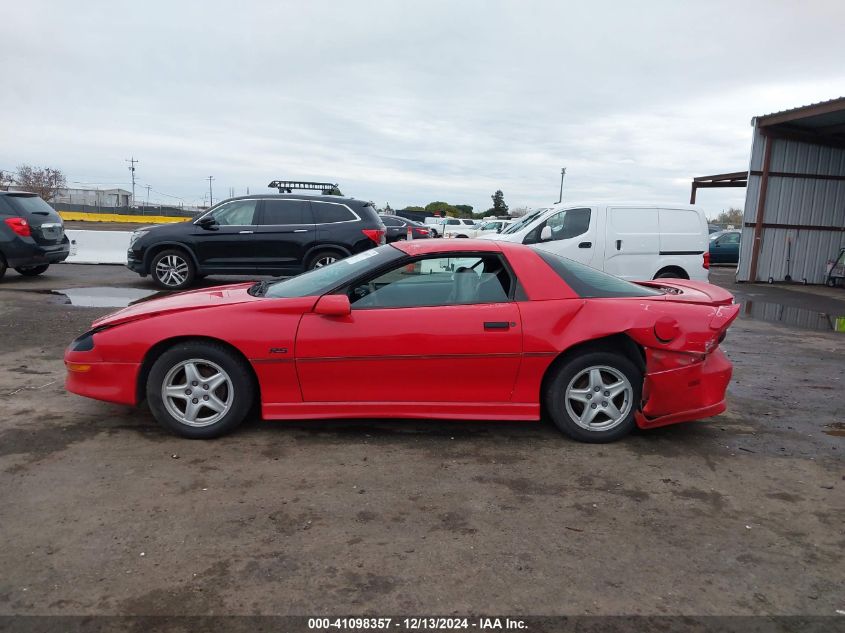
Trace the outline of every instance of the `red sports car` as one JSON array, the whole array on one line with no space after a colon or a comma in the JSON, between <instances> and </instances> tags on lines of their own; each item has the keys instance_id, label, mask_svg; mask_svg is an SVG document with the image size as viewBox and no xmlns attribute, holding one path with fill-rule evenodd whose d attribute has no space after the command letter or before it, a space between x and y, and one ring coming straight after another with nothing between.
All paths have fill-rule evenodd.
<instances>
[{"instance_id":1,"label":"red sports car","mask_svg":"<svg viewBox=\"0 0 845 633\"><path fill-rule=\"evenodd\" d=\"M169 430L189 438L212 438L234 430L257 402L264 419L312 419L357 417L538 420L545 412L563 432L580 441L603 442L619 439L637 426L648 428L716 415L725 409L725 392L733 368L718 346L739 310L730 293L706 283L664 279L634 284L549 253L516 244L469 240L424 240L386 245L286 280L239 284L187 292L130 306L98 320L66 349L67 390L84 396L133 406L146 399L156 419Z\"/></svg>"}]
</instances>

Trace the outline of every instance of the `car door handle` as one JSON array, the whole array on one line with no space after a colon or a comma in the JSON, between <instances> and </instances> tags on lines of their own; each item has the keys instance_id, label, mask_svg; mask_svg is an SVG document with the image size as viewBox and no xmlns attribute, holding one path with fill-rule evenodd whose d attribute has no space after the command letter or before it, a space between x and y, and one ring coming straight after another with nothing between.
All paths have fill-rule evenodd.
<instances>
[{"instance_id":1,"label":"car door handle","mask_svg":"<svg viewBox=\"0 0 845 633\"><path fill-rule=\"evenodd\" d=\"M251 230L242 230L238 232L240 233L238 234L252 234L255 232Z\"/></svg>"},{"instance_id":2,"label":"car door handle","mask_svg":"<svg viewBox=\"0 0 845 633\"><path fill-rule=\"evenodd\" d=\"M621 250L622 244L622 240L616 240L616 248L617 250Z\"/></svg>"},{"instance_id":3,"label":"car door handle","mask_svg":"<svg viewBox=\"0 0 845 633\"><path fill-rule=\"evenodd\" d=\"M591 242L582 242L577 246L580 248L591 248L592 244Z\"/></svg>"},{"instance_id":4,"label":"car door handle","mask_svg":"<svg viewBox=\"0 0 845 633\"><path fill-rule=\"evenodd\" d=\"M297 233L308 232L308 229L297 229L293 231L293 233Z\"/></svg>"},{"instance_id":5,"label":"car door handle","mask_svg":"<svg viewBox=\"0 0 845 633\"><path fill-rule=\"evenodd\" d=\"M484 329L509 329L511 325L508 321L500 321L498 322L484 322Z\"/></svg>"}]
</instances>

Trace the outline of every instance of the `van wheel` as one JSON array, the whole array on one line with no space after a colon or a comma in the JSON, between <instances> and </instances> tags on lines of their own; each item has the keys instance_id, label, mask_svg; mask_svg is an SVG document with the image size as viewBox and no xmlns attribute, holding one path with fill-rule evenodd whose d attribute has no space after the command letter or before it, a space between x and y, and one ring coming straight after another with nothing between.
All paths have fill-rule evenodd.
<instances>
[{"instance_id":1,"label":"van wheel","mask_svg":"<svg viewBox=\"0 0 845 633\"><path fill-rule=\"evenodd\" d=\"M674 268L670 268L659 271L655 276L654 279L670 278L677 279L690 279L683 270Z\"/></svg>"},{"instance_id":2,"label":"van wheel","mask_svg":"<svg viewBox=\"0 0 845 633\"><path fill-rule=\"evenodd\" d=\"M641 398L642 376L638 369L627 357L611 352L598 351L583 354L572 359L556 369L547 384L544 396L544 403L555 425L563 432L575 440L592 443L604 443L617 440L631 432L635 426L635 413Z\"/></svg>"},{"instance_id":3,"label":"van wheel","mask_svg":"<svg viewBox=\"0 0 845 633\"><path fill-rule=\"evenodd\" d=\"M43 273L49 268L49 263L44 265L33 266L25 267L20 267L14 268L18 273L24 276L35 276L39 275Z\"/></svg>"},{"instance_id":4,"label":"van wheel","mask_svg":"<svg viewBox=\"0 0 845 633\"><path fill-rule=\"evenodd\" d=\"M344 257L340 252L333 250L321 250L312 255L306 268L309 270L326 266L344 258Z\"/></svg>"},{"instance_id":5,"label":"van wheel","mask_svg":"<svg viewBox=\"0 0 845 633\"><path fill-rule=\"evenodd\" d=\"M2 279L6 272L7 268L7 263L3 255L1 253L0 255L0 279Z\"/></svg>"},{"instance_id":6,"label":"van wheel","mask_svg":"<svg viewBox=\"0 0 845 633\"><path fill-rule=\"evenodd\" d=\"M196 341L178 344L163 353L152 366L146 385L146 393L151 411L158 422L173 433L190 439L206 439L218 437L235 429L246 417L254 403L255 390L250 368L244 360L220 344Z\"/></svg>"},{"instance_id":7,"label":"van wheel","mask_svg":"<svg viewBox=\"0 0 845 633\"><path fill-rule=\"evenodd\" d=\"M189 286L195 278L195 268L189 255L182 250L174 249L168 249L155 255L151 264L151 273L154 281L161 288L169 290L181 290Z\"/></svg>"}]
</instances>

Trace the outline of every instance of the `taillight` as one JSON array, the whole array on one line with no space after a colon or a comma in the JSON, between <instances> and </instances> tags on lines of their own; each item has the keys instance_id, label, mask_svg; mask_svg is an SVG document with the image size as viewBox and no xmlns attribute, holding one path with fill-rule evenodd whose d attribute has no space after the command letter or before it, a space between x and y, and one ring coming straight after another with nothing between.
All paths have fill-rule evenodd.
<instances>
[{"instance_id":1,"label":"taillight","mask_svg":"<svg viewBox=\"0 0 845 633\"><path fill-rule=\"evenodd\" d=\"M26 237L31 236L31 228L26 219L18 217L5 218L5 223L18 235Z\"/></svg>"},{"instance_id":2,"label":"taillight","mask_svg":"<svg viewBox=\"0 0 845 633\"><path fill-rule=\"evenodd\" d=\"M703 268L705 269L709 269L710 267L710 255L709 251L705 251L703 255Z\"/></svg>"},{"instance_id":3,"label":"taillight","mask_svg":"<svg viewBox=\"0 0 845 633\"><path fill-rule=\"evenodd\" d=\"M428 235L429 233L429 229L415 228L415 231L420 234L423 235Z\"/></svg>"},{"instance_id":4,"label":"taillight","mask_svg":"<svg viewBox=\"0 0 845 633\"><path fill-rule=\"evenodd\" d=\"M379 229L362 229L362 233L374 242L380 245L385 243L385 230Z\"/></svg>"}]
</instances>

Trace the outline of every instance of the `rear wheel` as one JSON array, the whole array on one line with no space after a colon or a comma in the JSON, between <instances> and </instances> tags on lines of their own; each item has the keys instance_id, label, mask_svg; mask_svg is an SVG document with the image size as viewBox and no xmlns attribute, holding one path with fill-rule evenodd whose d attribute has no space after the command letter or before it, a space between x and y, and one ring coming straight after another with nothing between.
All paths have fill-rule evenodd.
<instances>
[{"instance_id":1,"label":"rear wheel","mask_svg":"<svg viewBox=\"0 0 845 633\"><path fill-rule=\"evenodd\" d=\"M159 357L152 367L147 381L146 392L151 411L161 425L175 434L191 439L206 439L218 437L234 430L245 418L254 402L255 390L249 366L244 360L222 345L203 342L187 342L174 346Z\"/></svg>"},{"instance_id":2,"label":"rear wheel","mask_svg":"<svg viewBox=\"0 0 845 633\"><path fill-rule=\"evenodd\" d=\"M0 279L2 279L6 272L7 268L7 263L3 255L1 253L0 255Z\"/></svg>"},{"instance_id":3,"label":"rear wheel","mask_svg":"<svg viewBox=\"0 0 845 633\"><path fill-rule=\"evenodd\" d=\"M575 440L594 443L612 442L628 434L635 426L635 413L641 397L642 377L638 369L627 357L611 352L598 351L586 353L571 359L556 369L547 384L545 396L545 405L556 426Z\"/></svg>"},{"instance_id":4,"label":"rear wheel","mask_svg":"<svg viewBox=\"0 0 845 633\"><path fill-rule=\"evenodd\" d=\"M45 264L43 265L34 266L18 267L14 269L19 273L24 276L35 276L39 275L43 273L49 268L49 264Z\"/></svg>"},{"instance_id":5,"label":"rear wheel","mask_svg":"<svg viewBox=\"0 0 845 633\"><path fill-rule=\"evenodd\" d=\"M309 270L326 266L331 264L345 257L340 252L333 250L323 250L317 252L310 257L307 269Z\"/></svg>"},{"instance_id":6,"label":"rear wheel","mask_svg":"<svg viewBox=\"0 0 845 633\"><path fill-rule=\"evenodd\" d=\"M196 272L191 258L186 252L176 249L168 249L155 255L151 264L151 273L154 281L161 288L169 290L181 290L187 287L193 282Z\"/></svg>"},{"instance_id":7,"label":"rear wheel","mask_svg":"<svg viewBox=\"0 0 845 633\"><path fill-rule=\"evenodd\" d=\"M677 279L689 279L689 278L682 269L676 268L667 268L660 271L655 275L654 279L670 278Z\"/></svg>"}]
</instances>

